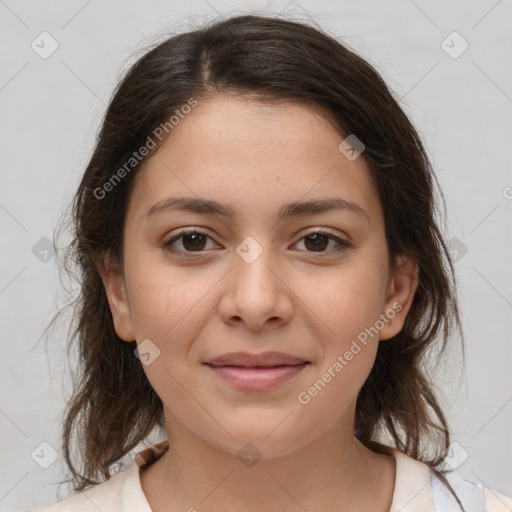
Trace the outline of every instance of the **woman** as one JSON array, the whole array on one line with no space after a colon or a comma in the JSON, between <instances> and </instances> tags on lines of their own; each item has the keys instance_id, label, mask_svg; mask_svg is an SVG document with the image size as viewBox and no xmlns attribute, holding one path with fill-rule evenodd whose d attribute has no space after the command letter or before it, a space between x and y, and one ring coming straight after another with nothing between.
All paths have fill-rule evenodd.
<instances>
[{"instance_id":1,"label":"woman","mask_svg":"<svg viewBox=\"0 0 512 512\"><path fill-rule=\"evenodd\" d=\"M74 200L75 239L69 250L79 267L82 293L77 302L76 336L81 356L81 375L67 410L63 446L77 495L36 511L81 510L208 510L239 511L328 510L417 511L484 509L495 512L512 509L512 499L440 468L452 449L447 423L423 364L427 351L437 343L444 349L455 326L460 328L452 261L435 220L434 175L419 136L377 72L367 62L324 32L304 24L272 17L239 16L167 39L138 60L120 83L109 106L93 154ZM156 428L165 429L167 440L148 448L110 479L112 466L123 461ZM82 469L76 468L71 457L73 428L77 429Z\"/></svg>"}]
</instances>

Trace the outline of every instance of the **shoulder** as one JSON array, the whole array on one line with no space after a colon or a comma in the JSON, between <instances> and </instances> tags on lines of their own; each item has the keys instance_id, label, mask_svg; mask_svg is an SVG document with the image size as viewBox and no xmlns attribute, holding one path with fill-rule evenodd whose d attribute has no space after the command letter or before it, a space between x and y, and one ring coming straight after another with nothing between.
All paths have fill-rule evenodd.
<instances>
[{"instance_id":1,"label":"shoulder","mask_svg":"<svg viewBox=\"0 0 512 512\"><path fill-rule=\"evenodd\" d=\"M456 511L460 509L455 499L446 486L433 470L426 464L410 457L404 453L397 450L393 450L397 465L394 499L391 511L411 512L421 510L432 512ZM457 471L448 471L444 476L463 505L467 512L512 512L512 498L493 489L488 488L464 477Z\"/></svg>"},{"instance_id":2,"label":"shoulder","mask_svg":"<svg viewBox=\"0 0 512 512\"><path fill-rule=\"evenodd\" d=\"M485 498L486 508L486 512L512 512L512 498L494 490L483 487Z\"/></svg>"},{"instance_id":3,"label":"shoulder","mask_svg":"<svg viewBox=\"0 0 512 512\"><path fill-rule=\"evenodd\" d=\"M457 472L453 471L444 475L467 510L471 511L492 512L512 512L512 498L509 497L497 491L484 486L466 478ZM433 498L436 505L439 503L442 506L436 506L436 510L443 510L445 504L449 504L455 507L456 503L439 479L431 472L431 481Z\"/></svg>"},{"instance_id":4,"label":"shoulder","mask_svg":"<svg viewBox=\"0 0 512 512\"><path fill-rule=\"evenodd\" d=\"M122 512L122 492L124 484L127 478L133 470L132 466L128 470L122 471L116 474L106 481L96 485L88 490L75 494L59 502L29 510L28 512L98 512L99 509L103 512Z\"/></svg>"},{"instance_id":5,"label":"shoulder","mask_svg":"<svg viewBox=\"0 0 512 512\"><path fill-rule=\"evenodd\" d=\"M168 441L165 440L138 453L129 464L123 463L119 472L106 481L87 490L69 497L59 502L30 510L25 512L127 512L127 510L139 512L152 512L141 486L140 475L140 467L154 462L169 448Z\"/></svg>"}]
</instances>

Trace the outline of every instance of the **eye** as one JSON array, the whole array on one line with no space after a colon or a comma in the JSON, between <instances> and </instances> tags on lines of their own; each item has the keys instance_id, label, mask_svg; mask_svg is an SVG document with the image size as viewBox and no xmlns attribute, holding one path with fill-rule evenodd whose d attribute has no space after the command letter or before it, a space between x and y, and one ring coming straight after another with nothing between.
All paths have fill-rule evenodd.
<instances>
[{"instance_id":1,"label":"eye","mask_svg":"<svg viewBox=\"0 0 512 512\"><path fill-rule=\"evenodd\" d=\"M295 245L303 241L307 252L325 253L328 252L338 252L346 249L351 245L349 242L338 237L329 232L321 230L316 230L302 237ZM205 233L194 229L180 232L163 244L164 248L177 253L181 252L185 253L202 253L206 248L205 246L208 239L213 240ZM331 242L335 242L335 247L327 251L325 250ZM181 241L181 248L176 248L174 245L177 241Z\"/></svg>"},{"instance_id":2,"label":"eye","mask_svg":"<svg viewBox=\"0 0 512 512\"><path fill-rule=\"evenodd\" d=\"M320 230L316 230L306 235L302 238L297 243L304 241L305 247L313 250L309 250L306 252L318 252L322 253L329 252L336 252L341 251L349 247L350 243L326 231ZM334 242L338 245L334 249L327 251L323 250L329 245L330 242Z\"/></svg>"},{"instance_id":3,"label":"eye","mask_svg":"<svg viewBox=\"0 0 512 512\"><path fill-rule=\"evenodd\" d=\"M205 240L208 239L212 239L208 235L200 231L194 230L183 231L164 243L164 247L174 252L181 252L173 246L175 242L181 239L181 245L185 248L185 252L201 252L204 250Z\"/></svg>"}]
</instances>

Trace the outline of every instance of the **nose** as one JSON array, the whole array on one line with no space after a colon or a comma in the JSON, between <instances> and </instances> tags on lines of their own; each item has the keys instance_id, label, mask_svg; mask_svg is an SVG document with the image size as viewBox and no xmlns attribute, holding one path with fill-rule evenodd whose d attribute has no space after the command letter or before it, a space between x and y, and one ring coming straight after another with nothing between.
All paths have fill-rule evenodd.
<instances>
[{"instance_id":1,"label":"nose","mask_svg":"<svg viewBox=\"0 0 512 512\"><path fill-rule=\"evenodd\" d=\"M254 259L254 253L251 258L250 251L254 251L254 246L249 249L249 258L243 251L243 246L235 255L232 269L226 277L219 307L219 313L224 322L235 325L243 322L248 329L257 331L263 329L267 324L276 328L289 322L293 312L293 293L285 272L269 249L265 249Z\"/></svg>"}]
</instances>

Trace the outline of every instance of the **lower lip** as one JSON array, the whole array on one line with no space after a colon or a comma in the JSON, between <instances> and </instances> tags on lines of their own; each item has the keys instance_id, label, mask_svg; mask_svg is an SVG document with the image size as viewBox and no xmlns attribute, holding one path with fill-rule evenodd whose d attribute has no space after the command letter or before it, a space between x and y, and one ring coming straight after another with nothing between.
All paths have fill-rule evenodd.
<instances>
[{"instance_id":1,"label":"lower lip","mask_svg":"<svg viewBox=\"0 0 512 512\"><path fill-rule=\"evenodd\" d=\"M240 389L247 390L263 390L270 389L290 379L299 373L309 363L305 362L299 365L292 365L269 367L260 367L254 368L230 366L217 366L207 365L214 372L228 383Z\"/></svg>"}]
</instances>

